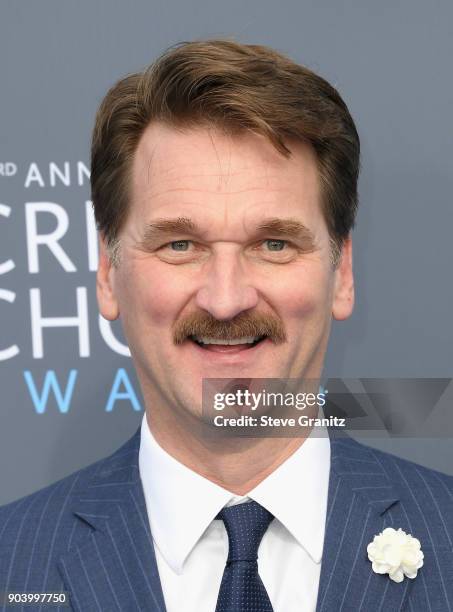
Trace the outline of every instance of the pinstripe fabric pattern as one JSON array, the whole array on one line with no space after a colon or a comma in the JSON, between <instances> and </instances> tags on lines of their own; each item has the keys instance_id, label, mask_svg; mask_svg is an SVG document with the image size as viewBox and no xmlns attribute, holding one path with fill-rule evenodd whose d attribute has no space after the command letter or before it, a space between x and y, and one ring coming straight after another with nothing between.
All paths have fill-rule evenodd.
<instances>
[{"instance_id":1,"label":"pinstripe fabric pattern","mask_svg":"<svg viewBox=\"0 0 453 612\"><path fill-rule=\"evenodd\" d=\"M66 590L70 596L70 607L30 606L23 607L24 612L43 610L89 612L132 612L148 610L155 612L165 612L165 608L138 469L138 455L140 440L140 428L135 435L122 447L112 455L40 491L0 509L0 591L52 592Z\"/></svg>"},{"instance_id":2,"label":"pinstripe fabric pattern","mask_svg":"<svg viewBox=\"0 0 453 612\"><path fill-rule=\"evenodd\" d=\"M327 520L317 608L316 612L396 611L419 612L453 612L453 478L361 445L347 437L333 436ZM15 609L30 612L42 610L89 612L165 612L165 608L138 469L139 428L135 435L114 454L38 492L0 508L0 591L40 592L69 591L70 607L29 606ZM366 545L386 526L400 527L420 539L425 556L425 562L416 579L395 583L386 576L374 574L366 554Z\"/></svg>"},{"instance_id":3,"label":"pinstripe fabric pattern","mask_svg":"<svg viewBox=\"0 0 453 612\"><path fill-rule=\"evenodd\" d=\"M453 478L359 444L348 437L331 436L332 449L327 518L317 612L329 612L374 611L453 612ZM365 549L370 541L386 527L400 528L420 539L425 557L423 566L414 580L405 579L402 583L395 583L385 575L374 574Z\"/></svg>"}]
</instances>

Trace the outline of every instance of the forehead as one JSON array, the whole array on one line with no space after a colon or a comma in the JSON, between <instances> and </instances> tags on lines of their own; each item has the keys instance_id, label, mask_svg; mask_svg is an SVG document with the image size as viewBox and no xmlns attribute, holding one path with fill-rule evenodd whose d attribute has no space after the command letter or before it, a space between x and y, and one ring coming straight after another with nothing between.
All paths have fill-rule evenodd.
<instances>
[{"instance_id":1,"label":"forehead","mask_svg":"<svg viewBox=\"0 0 453 612\"><path fill-rule=\"evenodd\" d=\"M290 215L295 213L295 208L306 206L319 208L319 182L316 158L312 148L301 143L291 143L291 157L285 157L263 136L248 132L230 136L214 128L198 127L179 129L155 122L146 129L140 140L132 163L132 205L148 215L162 216L171 207L174 214L179 206L179 214L184 214L183 207L192 204L201 203L208 214L209 207L215 212L226 206L241 212L254 210L258 207L271 208L267 213L275 214L275 208L284 206Z\"/></svg>"}]
</instances>

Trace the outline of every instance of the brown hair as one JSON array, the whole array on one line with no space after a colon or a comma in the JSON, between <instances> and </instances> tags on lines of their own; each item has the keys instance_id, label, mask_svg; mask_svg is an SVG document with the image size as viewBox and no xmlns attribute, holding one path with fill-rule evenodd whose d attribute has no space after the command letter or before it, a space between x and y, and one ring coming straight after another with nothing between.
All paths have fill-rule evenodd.
<instances>
[{"instance_id":1,"label":"brown hair","mask_svg":"<svg viewBox=\"0 0 453 612\"><path fill-rule=\"evenodd\" d=\"M93 133L91 155L91 175L92 197L97 224L110 249L116 250L118 234L127 216L131 165L140 137L150 122L158 120L174 126L210 124L233 133L248 130L264 135L285 157L291 154L286 144L293 139L311 144L316 154L321 182L323 212L333 247L333 260L337 260L343 242L353 227L358 202L357 187L359 164L360 142L354 123L346 105L334 87L321 77L272 49L257 45L246 45L226 40L180 43L166 52L144 71L124 77L109 90L98 110Z\"/></svg>"}]
</instances>

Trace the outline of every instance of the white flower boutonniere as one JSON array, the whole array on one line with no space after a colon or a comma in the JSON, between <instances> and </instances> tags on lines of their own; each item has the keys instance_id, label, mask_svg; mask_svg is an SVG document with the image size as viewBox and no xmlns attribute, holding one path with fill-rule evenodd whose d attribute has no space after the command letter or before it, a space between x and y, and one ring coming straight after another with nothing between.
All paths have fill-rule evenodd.
<instances>
[{"instance_id":1,"label":"white flower boutonniere","mask_svg":"<svg viewBox=\"0 0 453 612\"><path fill-rule=\"evenodd\" d=\"M386 528L384 531L374 537L373 541L367 546L368 557L372 564L373 571L379 574L383 574L388 573L391 580L398 582L402 582L405 576L413 580L417 575L417 570L423 566L423 560L424 556L421 547L420 541L405 532L400 528L396 530L392 528Z\"/></svg>"}]
</instances>

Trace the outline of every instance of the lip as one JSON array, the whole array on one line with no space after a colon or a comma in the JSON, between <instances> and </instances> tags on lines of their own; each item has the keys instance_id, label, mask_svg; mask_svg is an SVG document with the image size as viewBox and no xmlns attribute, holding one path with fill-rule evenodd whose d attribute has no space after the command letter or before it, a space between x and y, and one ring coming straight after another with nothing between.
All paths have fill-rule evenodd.
<instances>
[{"instance_id":1,"label":"lip","mask_svg":"<svg viewBox=\"0 0 453 612\"><path fill-rule=\"evenodd\" d=\"M246 363L254 359L264 350L274 343L268 338L266 338L255 345L248 348L240 345L211 345L217 348L208 350L201 347L195 342L191 340L186 340L182 346L196 357L202 359L204 363L213 364L233 364Z\"/></svg>"}]
</instances>

